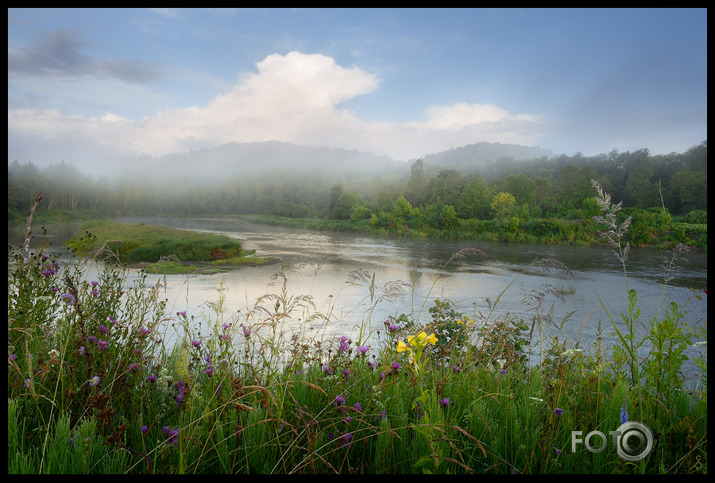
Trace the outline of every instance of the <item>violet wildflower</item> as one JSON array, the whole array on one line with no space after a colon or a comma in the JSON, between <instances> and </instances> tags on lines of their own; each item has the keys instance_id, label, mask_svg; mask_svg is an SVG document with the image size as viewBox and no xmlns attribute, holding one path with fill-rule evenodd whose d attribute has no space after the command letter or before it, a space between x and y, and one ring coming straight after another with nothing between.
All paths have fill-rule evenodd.
<instances>
[{"instance_id":1,"label":"violet wildflower","mask_svg":"<svg viewBox=\"0 0 715 483\"><path fill-rule=\"evenodd\" d=\"M90 387L95 387L99 384L100 380L99 376L95 376L89 380L88 383Z\"/></svg>"},{"instance_id":2,"label":"violet wildflower","mask_svg":"<svg viewBox=\"0 0 715 483\"><path fill-rule=\"evenodd\" d=\"M398 325L394 324L391 324L386 327L392 332L395 332L399 330L400 327Z\"/></svg>"},{"instance_id":3,"label":"violet wildflower","mask_svg":"<svg viewBox=\"0 0 715 483\"><path fill-rule=\"evenodd\" d=\"M148 328L144 327L140 327L139 330L140 337L141 336L146 336L150 331Z\"/></svg>"},{"instance_id":4,"label":"violet wildflower","mask_svg":"<svg viewBox=\"0 0 715 483\"><path fill-rule=\"evenodd\" d=\"M144 436L148 431L148 427L146 425L142 425L144 426L141 426L141 431Z\"/></svg>"},{"instance_id":5,"label":"violet wildflower","mask_svg":"<svg viewBox=\"0 0 715 483\"><path fill-rule=\"evenodd\" d=\"M354 406L357 411L362 411L361 403L357 402L359 403L354 404L356 405Z\"/></svg>"},{"instance_id":6,"label":"violet wildflower","mask_svg":"<svg viewBox=\"0 0 715 483\"><path fill-rule=\"evenodd\" d=\"M31 380L28 378L24 380L23 386L24 388L29 389L31 384Z\"/></svg>"},{"instance_id":7,"label":"violet wildflower","mask_svg":"<svg viewBox=\"0 0 715 483\"><path fill-rule=\"evenodd\" d=\"M108 329L104 324L100 324L99 328L98 329L101 333L106 334L108 333Z\"/></svg>"},{"instance_id":8,"label":"violet wildflower","mask_svg":"<svg viewBox=\"0 0 715 483\"><path fill-rule=\"evenodd\" d=\"M99 285L99 282L97 281L93 281L92 280L91 285L95 287Z\"/></svg>"},{"instance_id":9,"label":"violet wildflower","mask_svg":"<svg viewBox=\"0 0 715 483\"><path fill-rule=\"evenodd\" d=\"M248 338L251 335L252 331L252 330L248 328L244 325L242 325L243 333L244 331L244 336Z\"/></svg>"},{"instance_id":10,"label":"violet wildflower","mask_svg":"<svg viewBox=\"0 0 715 483\"><path fill-rule=\"evenodd\" d=\"M350 446L350 442L353 438L354 436L346 431L344 431L343 434L342 438L340 440L340 446L343 447L348 447Z\"/></svg>"},{"instance_id":11,"label":"violet wildflower","mask_svg":"<svg viewBox=\"0 0 715 483\"><path fill-rule=\"evenodd\" d=\"M329 366L327 364L322 366L322 370L328 374L328 375L332 375L333 373Z\"/></svg>"},{"instance_id":12,"label":"violet wildflower","mask_svg":"<svg viewBox=\"0 0 715 483\"><path fill-rule=\"evenodd\" d=\"M337 395L336 398L336 406L339 405L341 405L345 403L345 398L340 395Z\"/></svg>"},{"instance_id":13,"label":"violet wildflower","mask_svg":"<svg viewBox=\"0 0 715 483\"><path fill-rule=\"evenodd\" d=\"M441 407L445 407L452 403L448 400L450 399L445 397L438 402L443 406Z\"/></svg>"},{"instance_id":14,"label":"violet wildflower","mask_svg":"<svg viewBox=\"0 0 715 483\"><path fill-rule=\"evenodd\" d=\"M193 346L197 348L200 347L201 343L201 341L197 340L192 340L191 343Z\"/></svg>"},{"instance_id":15,"label":"violet wildflower","mask_svg":"<svg viewBox=\"0 0 715 483\"><path fill-rule=\"evenodd\" d=\"M152 375L149 376L148 381L151 383L155 383L156 379L156 376L152 374Z\"/></svg>"},{"instance_id":16,"label":"violet wildflower","mask_svg":"<svg viewBox=\"0 0 715 483\"><path fill-rule=\"evenodd\" d=\"M340 351L346 351L348 348L351 341L347 337L343 336L341 336L340 341L341 339L340 345L338 349Z\"/></svg>"},{"instance_id":17,"label":"violet wildflower","mask_svg":"<svg viewBox=\"0 0 715 483\"><path fill-rule=\"evenodd\" d=\"M73 305L75 304L76 300L74 296L68 293L65 293L61 295L60 298L67 303Z\"/></svg>"},{"instance_id":18,"label":"violet wildflower","mask_svg":"<svg viewBox=\"0 0 715 483\"><path fill-rule=\"evenodd\" d=\"M396 362L394 362L391 366L394 373L394 374L398 374L398 370L401 368L401 364Z\"/></svg>"},{"instance_id":19,"label":"violet wildflower","mask_svg":"<svg viewBox=\"0 0 715 483\"><path fill-rule=\"evenodd\" d=\"M108 347L109 343L108 341L104 341L100 340L97 342L101 349L102 350L106 350Z\"/></svg>"},{"instance_id":20,"label":"violet wildflower","mask_svg":"<svg viewBox=\"0 0 715 483\"><path fill-rule=\"evenodd\" d=\"M502 369L499 370L499 372L502 376L503 375L507 373L507 370L502 368Z\"/></svg>"},{"instance_id":21,"label":"violet wildflower","mask_svg":"<svg viewBox=\"0 0 715 483\"><path fill-rule=\"evenodd\" d=\"M367 351L371 348L368 345L358 346L359 355L365 356Z\"/></svg>"},{"instance_id":22,"label":"violet wildflower","mask_svg":"<svg viewBox=\"0 0 715 483\"><path fill-rule=\"evenodd\" d=\"M624 424L628 422L629 420L628 410L627 405L626 399L625 398L623 404L621 408L620 419L621 423Z\"/></svg>"},{"instance_id":23,"label":"violet wildflower","mask_svg":"<svg viewBox=\"0 0 715 483\"><path fill-rule=\"evenodd\" d=\"M554 409L554 414L557 416L561 416L565 411L562 409L557 407L557 408Z\"/></svg>"},{"instance_id":24,"label":"violet wildflower","mask_svg":"<svg viewBox=\"0 0 715 483\"><path fill-rule=\"evenodd\" d=\"M214 372L213 366L209 366L204 372L206 374L210 377L213 375L213 370Z\"/></svg>"},{"instance_id":25,"label":"violet wildflower","mask_svg":"<svg viewBox=\"0 0 715 483\"><path fill-rule=\"evenodd\" d=\"M181 312L177 312L177 315L185 318L186 316L186 311L179 311Z\"/></svg>"},{"instance_id":26,"label":"violet wildflower","mask_svg":"<svg viewBox=\"0 0 715 483\"><path fill-rule=\"evenodd\" d=\"M351 371L348 369L343 369L342 371L343 375L347 377L348 376L350 375Z\"/></svg>"},{"instance_id":27,"label":"violet wildflower","mask_svg":"<svg viewBox=\"0 0 715 483\"><path fill-rule=\"evenodd\" d=\"M137 363L132 363L128 366L127 370L130 374L134 373L139 367Z\"/></svg>"}]
</instances>

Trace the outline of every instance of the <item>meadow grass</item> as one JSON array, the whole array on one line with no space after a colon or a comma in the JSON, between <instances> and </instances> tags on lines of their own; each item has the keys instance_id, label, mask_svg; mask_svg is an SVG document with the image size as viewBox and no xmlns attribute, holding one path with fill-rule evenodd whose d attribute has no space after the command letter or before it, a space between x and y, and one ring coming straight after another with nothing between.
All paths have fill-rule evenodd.
<instances>
[{"instance_id":1,"label":"meadow grass","mask_svg":"<svg viewBox=\"0 0 715 483\"><path fill-rule=\"evenodd\" d=\"M370 284L371 303L354 341L346 334L327 338L325 328L336 319L329 304L325 312L305 314L314 305L308 296L288 294L285 274L281 291L264 295L234 314L224 311L225 291L221 286L212 312L199 320L167 307L159 285L149 285L145 271L131 284L122 264L104 264L95 281L84 278L90 260L74 256L66 263L41 251L30 253L8 247L8 473L42 474L87 473L309 474L636 473L707 473L707 356L697 361L703 372L701 385L688 390L679 374L683 347L706 339L706 327L695 334L682 321L684 308L672 305L652 322L648 337L653 350L635 349L641 342L628 335L637 309L630 294L622 312L625 326L612 321L622 344L607 348L600 337L589 347L543 335L544 319L540 302L531 320L493 316L498 297L487 315L460 313L449 300L426 296L417 312L394 315L375 327L372 311L389 293L378 294L368 273L350 274L349 282ZM628 421L642 422L653 432L653 447L642 460L626 460L609 445L597 453L573 442L572 431L609 433ZM540 364L529 364L529 349L539 344ZM534 267L568 269L552 260L540 260ZM454 256L481 255L467 249ZM601 446L597 436L590 445Z\"/></svg>"}]
</instances>

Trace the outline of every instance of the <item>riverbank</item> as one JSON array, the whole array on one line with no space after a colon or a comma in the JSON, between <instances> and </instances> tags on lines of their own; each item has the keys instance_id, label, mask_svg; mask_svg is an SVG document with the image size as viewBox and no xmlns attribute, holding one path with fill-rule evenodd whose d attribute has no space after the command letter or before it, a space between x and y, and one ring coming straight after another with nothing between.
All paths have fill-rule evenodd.
<instances>
[{"instance_id":1,"label":"riverbank","mask_svg":"<svg viewBox=\"0 0 715 483\"><path fill-rule=\"evenodd\" d=\"M253 223L325 231L351 232L369 235L480 241L529 244L603 246L609 245L598 233L605 228L597 225L592 219L529 219L521 220L517 218L483 220L471 219L467 220L457 219L453 228L437 229L425 227L412 229L408 223L381 225L372 220L334 220L316 217L304 218L293 218L261 214L263 215L239 215L231 218L235 218ZM707 223L689 223L682 221L671 221L658 229L655 222L640 214L636 214L630 226L631 240L627 240L634 246L646 247L656 249L669 249L680 243L693 248L707 249Z\"/></svg>"}]
</instances>

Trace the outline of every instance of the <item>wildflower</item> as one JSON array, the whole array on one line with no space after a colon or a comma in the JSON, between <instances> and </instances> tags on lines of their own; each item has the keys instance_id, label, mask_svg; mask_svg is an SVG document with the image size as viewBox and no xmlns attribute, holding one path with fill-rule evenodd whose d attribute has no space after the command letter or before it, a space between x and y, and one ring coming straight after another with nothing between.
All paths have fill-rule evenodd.
<instances>
[{"instance_id":1,"label":"wildflower","mask_svg":"<svg viewBox=\"0 0 715 483\"><path fill-rule=\"evenodd\" d=\"M197 348L200 347L201 343L201 341L197 340L192 340L191 343L193 346Z\"/></svg>"},{"instance_id":2,"label":"wildflower","mask_svg":"<svg viewBox=\"0 0 715 483\"><path fill-rule=\"evenodd\" d=\"M450 398L444 398L439 401L439 403L443 406L441 407L446 407L451 403L449 399Z\"/></svg>"},{"instance_id":3,"label":"wildflower","mask_svg":"<svg viewBox=\"0 0 715 483\"><path fill-rule=\"evenodd\" d=\"M14 361L16 359L16 355L15 354L10 354L8 357L8 361L11 362L9 361Z\"/></svg>"},{"instance_id":4,"label":"wildflower","mask_svg":"<svg viewBox=\"0 0 715 483\"><path fill-rule=\"evenodd\" d=\"M401 365L400 363L394 362L391 366L394 373L397 374L399 369L400 369Z\"/></svg>"},{"instance_id":5,"label":"wildflower","mask_svg":"<svg viewBox=\"0 0 715 483\"><path fill-rule=\"evenodd\" d=\"M88 383L90 387L95 387L99 384L100 380L99 376L95 376L89 380Z\"/></svg>"},{"instance_id":6,"label":"wildflower","mask_svg":"<svg viewBox=\"0 0 715 483\"><path fill-rule=\"evenodd\" d=\"M351 371L348 369L343 369L342 371L343 375L347 377L348 376L350 375Z\"/></svg>"},{"instance_id":7,"label":"wildflower","mask_svg":"<svg viewBox=\"0 0 715 483\"><path fill-rule=\"evenodd\" d=\"M557 408L554 409L554 414L557 416L561 416L565 411L562 409L557 407Z\"/></svg>"},{"instance_id":8,"label":"wildflower","mask_svg":"<svg viewBox=\"0 0 715 483\"><path fill-rule=\"evenodd\" d=\"M24 388L29 389L31 384L31 380L28 378L24 380L23 386Z\"/></svg>"},{"instance_id":9,"label":"wildflower","mask_svg":"<svg viewBox=\"0 0 715 483\"><path fill-rule=\"evenodd\" d=\"M624 424L628 422L629 420L628 410L627 406L627 402L625 398L623 404L621 408L620 419L621 423Z\"/></svg>"},{"instance_id":10,"label":"wildflower","mask_svg":"<svg viewBox=\"0 0 715 483\"><path fill-rule=\"evenodd\" d=\"M322 370L328 374L328 375L332 375L333 373L329 366L327 364L322 366Z\"/></svg>"},{"instance_id":11,"label":"wildflower","mask_svg":"<svg viewBox=\"0 0 715 483\"><path fill-rule=\"evenodd\" d=\"M400 341L398 341L397 348L398 349L396 349L398 353L401 352L405 351L408 347L407 346L404 342Z\"/></svg>"},{"instance_id":12,"label":"wildflower","mask_svg":"<svg viewBox=\"0 0 715 483\"><path fill-rule=\"evenodd\" d=\"M244 336L248 338L252 332L252 330L248 328L244 325L242 325L243 333L244 331Z\"/></svg>"},{"instance_id":13,"label":"wildflower","mask_svg":"<svg viewBox=\"0 0 715 483\"><path fill-rule=\"evenodd\" d=\"M348 447L350 446L350 442L353 438L354 436L346 431L344 431L342 437L340 441L340 446L343 447Z\"/></svg>"},{"instance_id":14,"label":"wildflower","mask_svg":"<svg viewBox=\"0 0 715 483\"><path fill-rule=\"evenodd\" d=\"M346 351L349 347L350 342L351 344L351 340L344 336L341 336L340 341L341 339L340 345L338 349L340 351Z\"/></svg>"},{"instance_id":15,"label":"wildflower","mask_svg":"<svg viewBox=\"0 0 715 483\"><path fill-rule=\"evenodd\" d=\"M105 325L101 324L100 323L99 330L100 332L104 334L106 334L108 333L108 329Z\"/></svg>"},{"instance_id":16,"label":"wildflower","mask_svg":"<svg viewBox=\"0 0 715 483\"><path fill-rule=\"evenodd\" d=\"M213 375L213 370L214 372L213 366L209 366L204 372L206 374L210 377Z\"/></svg>"},{"instance_id":17,"label":"wildflower","mask_svg":"<svg viewBox=\"0 0 715 483\"><path fill-rule=\"evenodd\" d=\"M64 293L59 297L67 303L71 305L74 305L76 301L76 300L74 296L68 293Z\"/></svg>"},{"instance_id":18,"label":"wildflower","mask_svg":"<svg viewBox=\"0 0 715 483\"><path fill-rule=\"evenodd\" d=\"M181 312L177 312L177 315L185 318L186 316L186 311L179 311Z\"/></svg>"},{"instance_id":19,"label":"wildflower","mask_svg":"<svg viewBox=\"0 0 715 483\"><path fill-rule=\"evenodd\" d=\"M156 379L156 376L152 374L153 375L150 375L148 379L150 383L155 383Z\"/></svg>"},{"instance_id":20,"label":"wildflower","mask_svg":"<svg viewBox=\"0 0 715 483\"><path fill-rule=\"evenodd\" d=\"M400 327L398 325L394 324L390 324L386 327L392 332L395 332L399 330Z\"/></svg>"},{"instance_id":21,"label":"wildflower","mask_svg":"<svg viewBox=\"0 0 715 483\"><path fill-rule=\"evenodd\" d=\"M348 423L351 421L351 417L349 416L348 415L345 419L345 422Z\"/></svg>"},{"instance_id":22,"label":"wildflower","mask_svg":"<svg viewBox=\"0 0 715 483\"><path fill-rule=\"evenodd\" d=\"M93 281L92 280L91 285L95 287L99 285L99 282L97 281Z\"/></svg>"},{"instance_id":23,"label":"wildflower","mask_svg":"<svg viewBox=\"0 0 715 483\"><path fill-rule=\"evenodd\" d=\"M502 368L502 369L499 370L500 374L503 375L507 373L507 370Z\"/></svg>"},{"instance_id":24,"label":"wildflower","mask_svg":"<svg viewBox=\"0 0 715 483\"><path fill-rule=\"evenodd\" d=\"M144 327L140 327L139 330L140 335L142 336L146 336L150 331L148 328Z\"/></svg>"},{"instance_id":25,"label":"wildflower","mask_svg":"<svg viewBox=\"0 0 715 483\"><path fill-rule=\"evenodd\" d=\"M169 431L168 443L176 445L178 445L178 435L180 430L178 429L174 429Z\"/></svg>"},{"instance_id":26,"label":"wildflower","mask_svg":"<svg viewBox=\"0 0 715 483\"><path fill-rule=\"evenodd\" d=\"M462 368L455 365L455 366L450 367L452 368L454 372L458 373L461 372Z\"/></svg>"},{"instance_id":27,"label":"wildflower","mask_svg":"<svg viewBox=\"0 0 715 483\"><path fill-rule=\"evenodd\" d=\"M554 447L555 450L558 457L562 452L562 450Z\"/></svg>"},{"instance_id":28,"label":"wildflower","mask_svg":"<svg viewBox=\"0 0 715 483\"><path fill-rule=\"evenodd\" d=\"M367 351L371 348L368 345L358 346L358 350L360 354L360 355L365 356Z\"/></svg>"},{"instance_id":29,"label":"wildflower","mask_svg":"<svg viewBox=\"0 0 715 483\"><path fill-rule=\"evenodd\" d=\"M79 350L79 353L81 356L84 355L85 351L85 347L83 346L81 346Z\"/></svg>"},{"instance_id":30,"label":"wildflower","mask_svg":"<svg viewBox=\"0 0 715 483\"><path fill-rule=\"evenodd\" d=\"M356 405L354 406L357 411L362 411L361 403L357 402L359 403L354 404Z\"/></svg>"},{"instance_id":31,"label":"wildflower","mask_svg":"<svg viewBox=\"0 0 715 483\"><path fill-rule=\"evenodd\" d=\"M336 398L336 406L339 405L341 405L345 403L345 398L340 395L337 395Z\"/></svg>"},{"instance_id":32,"label":"wildflower","mask_svg":"<svg viewBox=\"0 0 715 483\"><path fill-rule=\"evenodd\" d=\"M128 366L127 371L131 374L140 367L138 365L137 363L132 363Z\"/></svg>"},{"instance_id":33,"label":"wildflower","mask_svg":"<svg viewBox=\"0 0 715 483\"><path fill-rule=\"evenodd\" d=\"M55 271L50 269L46 269L42 271L43 276L49 276L55 273Z\"/></svg>"},{"instance_id":34,"label":"wildflower","mask_svg":"<svg viewBox=\"0 0 715 483\"><path fill-rule=\"evenodd\" d=\"M141 431L144 436L148 431L148 427L146 425L142 425L144 426L141 426Z\"/></svg>"},{"instance_id":35,"label":"wildflower","mask_svg":"<svg viewBox=\"0 0 715 483\"><path fill-rule=\"evenodd\" d=\"M109 317L108 317L112 325L116 325L118 323L115 317L110 315Z\"/></svg>"},{"instance_id":36,"label":"wildflower","mask_svg":"<svg viewBox=\"0 0 715 483\"><path fill-rule=\"evenodd\" d=\"M108 341L104 341L100 340L97 342L101 349L102 350L106 350L108 347L109 343Z\"/></svg>"},{"instance_id":37,"label":"wildflower","mask_svg":"<svg viewBox=\"0 0 715 483\"><path fill-rule=\"evenodd\" d=\"M166 434L167 434L169 430L168 426L164 426L163 429L163 433Z\"/></svg>"}]
</instances>

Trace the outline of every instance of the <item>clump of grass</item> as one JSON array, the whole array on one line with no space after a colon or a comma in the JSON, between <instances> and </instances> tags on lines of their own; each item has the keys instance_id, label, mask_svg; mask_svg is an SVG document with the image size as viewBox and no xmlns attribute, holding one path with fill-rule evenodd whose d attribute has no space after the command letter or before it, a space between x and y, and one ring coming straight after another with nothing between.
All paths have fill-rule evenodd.
<instances>
[{"instance_id":1,"label":"clump of grass","mask_svg":"<svg viewBox=\"0 0 715 483\"><path fill-rule=\"evenodd\" d=\"M74 257L65 263L40 251L23 258L21 250L8 248L8 473L114 473L137 474L174 473L305 473L660 473L707 472L707 385L696 391L672 390L678 362L653 357L646 373L661 374L666 387L647 377L642 388L633 385L619 351L609 351L599 336L592 348L580 348L578 341L537 340L544 352L538 365L529 365L528 354L540 315L527 322L510 316L494 317L493 308L486 316L461 314L447 299L436 299L427 311L396 314L377 329L360 328L357 336L316 337L309 327L333 323L332 304L326 313L315 313L312 297L288 293L285 274L276 277L282 288L229 315L224 312L225 289L220 285L212 313L200 317L167 308L158 286L149 286L145 274L128 284L126 267L104 264L96 280L86 280L87 260ZM654 429L657 444L648 456L634 464L609 449L595 454L572 446L572 431L616 430L628 414ZM682 338L671 330L678 317L670 313L657 332L659 350ZM348 280L376 284L365 273ZM383 296L376 289L367 317ZM556 267L555 262L542 262L544 268Z\"/></svg>"}]
</instances>

